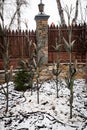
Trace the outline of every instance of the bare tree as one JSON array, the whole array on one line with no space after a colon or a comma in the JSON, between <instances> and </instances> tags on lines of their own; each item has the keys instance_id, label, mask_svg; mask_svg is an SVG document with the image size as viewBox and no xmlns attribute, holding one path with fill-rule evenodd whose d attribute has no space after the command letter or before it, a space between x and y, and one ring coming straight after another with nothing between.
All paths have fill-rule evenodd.
<instances>
[{"instance_id":1,"label":"bare tree","mask_svg":"<svg viewBox=\"0 0 87 130\"><path fill-rule=\"evenodd\" d=\"M59 14L60 18L61 22L60 20L61 24L61 25L65 25L66 21L65 23L65 19L62 5L60 0L56 0ZM79 2L81 1L77 0L76 0L75 13L74 17L72 21L76 23L76 22L78 15L78 10Z\"/></svg>"},{"instance_id":2,"label":"bare tree","mask_svg":"<svg viewBox=\"0 0 87 130\"><path fill-rule=\"evenodd\" d=\"M65 20L63 10L63 8L62 8L60 0L56 0L58 9L59 14L61 22L61 25L65 25Z\"/></svg>"},{"instance_id":3,"label":"bare tree","mask_svg":"<svg viewBox=\"0 0 87 130\"><path fill-rule=\"evenodd\" d=\"M9 95L9 88L10 74L9 67L10 69L9 59L10 61L9 50L9 44L8 40L6 36L6 33L8 29L5 27L4 20L4 11L5 7L4 9L5 1L6 0L1 0L0 3L0 22L1 20L0 29L1 39L0 46L2 51L0 53L1 53L4 65L4 74L6 86L6 90L3 86L3 84L1 84L1 88L3 91L4 96L5 94L6 102L6 113L8 111L8 107ZM10 28L14 20L18 10L16 9L15 13L14 13L12 18L11 16L9 27ZM19 1L21 2L20 6L26 3L25 2L24 0L23 0Z\"/></svg>"},{"instance_id":4,"label":"bare tree","mask_svg":"<svg viewBox=\"0 0 87 130\"><path fill-rule=\"evenodd\" d=\"M4 89L3 85L1 85L5 96L6 98L6 113L8 110L8 100L9 94L8 89L9 75L9 70L8 72L9 64L9 57L8 50L9 44L6 38L6 29L4 25L4 6L5 0L2 0L0 4L1 9L0 12L0 19L1 21L0 30L2 41L0 44L1 48L2 48L2 52L1 52L4 63L5 76L6 90Z\"/></svg>"},{"instance_id":5,"label":"bare tree","mask_svg":"<svg viewBox=\"0 0 87 130\"><path fill-rule=\"evenodd\" d=\"M25 5L26 7L28 4L27 0L16 0L16 4L17 16L17 20L18 30L20 30L21 26L21 7Z\"/></svg>"}]
</instances>

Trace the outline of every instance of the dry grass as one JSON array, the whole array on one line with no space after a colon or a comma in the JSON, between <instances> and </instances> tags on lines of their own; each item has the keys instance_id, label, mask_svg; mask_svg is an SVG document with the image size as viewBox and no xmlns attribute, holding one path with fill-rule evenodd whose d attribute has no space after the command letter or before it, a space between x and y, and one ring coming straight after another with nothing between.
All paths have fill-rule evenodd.
<instances>
[{"instance_id":1,"label":"dry grass","mask_svg":"<svg viewBox=\"0 0 87 130\"><path fill-rule=\"evenodd\" d=\"M51 65L47 65L49 66L42 66L40 72L40 81L43 81L50 80L54 79L54 75L52 73L53 66ZM85 79L87 75L86 72L86 67L83 65L78 65L76 71L75 78L77 79L81 79L81 78ZM66 77L68 70L68 65L60 65L60 68L58 69L62 70L62 71L59 76L60 79L64 79ZM0 83L4 83L4 77L3 79L4 75L2 74L0 74ZM35 77L34 80L35 82Z\"/></svg>"},{"instance_id":2,"label":"dry grass","mask_svg":"<svg viewBox=\"0 0 87 130\"><path fill-rule=\"evenodd\" d=\"M52 73L53 66L52 65L50 66L46 66L42 67L42 70L40 74L41 76L41 80L44 80L49 79L49 80L54 78L54 75ZM79 66L77 66L75 77L77 79L85 78L86 76L85 70L85 66L81 65ZM61 65L59 69L62 70L62 71L59 76L59 78L64 79L66 77L68 70L68 66L66 65Z\"/></svg>"}]
</instances>

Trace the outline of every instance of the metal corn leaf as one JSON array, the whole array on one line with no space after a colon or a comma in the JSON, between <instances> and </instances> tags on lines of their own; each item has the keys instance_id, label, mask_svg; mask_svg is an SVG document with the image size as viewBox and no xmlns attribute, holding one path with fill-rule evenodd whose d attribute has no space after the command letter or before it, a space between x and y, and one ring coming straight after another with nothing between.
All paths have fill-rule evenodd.
<instances>
[{"instance_id":1,"label":"metal corn leaf","mask_svg":"<svg viewBox=\"0 0 87 130\"><path fill-rule=\"evenodd\" d=\"M33 43L33 44L36 50L37 47L35 43Z\"/></svg>"},{"instance_id":2,"label":"metal corn leaf","mask_svg":"<svg viewBox=\"0 0 87 130\"><path fill-rule=\"evenodd\" d=\"M72 51L75 41L76 40L73 40L70 45L71 51Z\"/></svg>"},{"instance_id":3,"label":"metal corn leaf","mask_svg":"<svg viewBox=\"0 0 87 130\"><path fill-rule=\"evenodd\" d=\"M55 50L56 50L56 47L54 46L51 47Z\"/></svg>"},{"instance_id":4,"label":"metal corn leaf","mask_svg":"<svg viewBox=\"0 0 87 130\"><path fill-rule=\"evenodd\" d=\"M33 58L34 67L36 68L37 66L35 59Z\"/></svg>"},{"instance_id":5,"label":"metal corn leaf","mask_svg":"<svg viewBox=\"0 0 87 130\"><path fill-rule=\"evenodd\" d=\"M40 67L42 65L43 61L43 56L41 56L38 61L37 66Z\"/></svg>"},{"instance_id":6,"label":"metal corn leaf","mask_svg":"<svg viewBox=\"0 0 87 130\"><path fill-rule=\"evenodd\" d=\"M70 46L68 42L67 42L65 38L63 38L65 44L65 48L67 52L71 52Z\"/></svg>"},{"instance_id":7,"label":"metal corn leaf","mask_svg":"<svg viewBox=\"0 0 87 130\"><path fill-rule=\"evenodd\" d=\"M60 44L56 46L56 51L59 52L60 50L61 45Z\"/></svg>"},{"instance_id":8,"label":"metal corn leaf","mask_svg":"<svg viewBox=\"0 0 87 130\"><path fill-rule=\"evenodd\" d=\"M53 46L52 46L55 50L55 51L59 52L60 50L61 45L60 44L58 45L55 46L57 47Z\"/></svg>"},{"instance_id":9,"label":"metal corn leaf","mask_svg":"<svg viewBox=\"0 0 87 130\"><path fill-rule=\"evenodd\" d=\"M0 17L3 22L3 17L0 11Z\"/></svg>"},{"instance_id":10,"label":"metal corn leaf","mask_svg":"<svg viewBox=\"0 0 87 130\"><path fill-rule=\"evenodd\" d=\"M68 48L70 47L68 42L67 42L65 38L63 38L64 42Z\"/></svg>"}]
</instances>

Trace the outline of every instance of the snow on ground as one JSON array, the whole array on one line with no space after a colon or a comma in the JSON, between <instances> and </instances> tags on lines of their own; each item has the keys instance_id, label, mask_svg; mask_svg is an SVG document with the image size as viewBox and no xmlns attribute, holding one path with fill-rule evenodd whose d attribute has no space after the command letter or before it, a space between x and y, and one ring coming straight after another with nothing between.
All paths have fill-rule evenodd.
<instances>
[{"instance_id":1,"label":"snow on ground","mask_svg":"<svg viewBox=\"0 0 87 130\"><path fill-rule=\"evenodd\" d=\"M40 90L40 102L41 103L37 104L37 98L36 91L33 91L33 92L32 96L31 93L28 89L24 94L24 96L23 97L23 92L19 92L15 90L14 89L14 85L11 81L9 84L9 112L6 114L4 113L5 109L5 99L4 95L0 93L0 130L87 130L87 92L84 91L85 84L85 80L83 79L79 79L74 81L74 93L73 112L73 118L71 119L69 119L69 91L65 86L65 82L62 80L59 85L60 89L59 94L59 98L56 98L56 88L55 83L54 81L50 81L44 82Z\"/></svg>"}]
</instances>

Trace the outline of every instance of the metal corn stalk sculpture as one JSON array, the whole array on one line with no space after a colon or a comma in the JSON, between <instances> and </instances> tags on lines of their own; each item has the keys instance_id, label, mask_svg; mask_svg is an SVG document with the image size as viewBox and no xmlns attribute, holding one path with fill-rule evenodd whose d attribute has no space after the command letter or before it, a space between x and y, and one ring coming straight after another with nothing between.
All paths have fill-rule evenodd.
<instances>
[{"instance_id":1,"label":"metal corn stalk sculpture","mask_svg":"<svg viewBox=\"0 0 87 130\"><path fill-rule=\"evenodd\" d=\"M70 107L70 118L72 118L72 112L73 98L73 90L74 82L74 78L76 71L75 67L72 65L72 52L75 41L76 40L72 41L71 42L72 32L71 34L72 29L70 27L69 30L69 42L66 41L64 37L63 39L65 44L65 48L68 53L69 53L69 68L67 76L65 79L67 86L67 87L70 91L70 101L69 99Z\"/></svg>"},{"instance_id":2,"label":"metal corn stalk sculpture","mask_svg":"<svg viewBox=\"0 0 87 130\"><path fill-rule=\"evenodd\" d=\"M39 52L41 50L42 46L36 46L36 44L34 44L34 48L35 48L33 57L34 71L35 75L34 73L36 79L36 83L37 95L37 102L39 105L39 89L41 88L42 82L40 85L40 77L41 67L43 63L43 57L38 58Z\"/></svg>"},{"instance_id":3,"label":"metal corn stalk sculpture","mask_svg":"<svg viewBox=\"0 0 87 130\"><path fill-rule=\"evenodd\" d=\"M72 53L75 42L75 40L72 41L72 29L73 21L72 21L70 25L70 23L71 19L70 21L71 17L71 14L73 10L72 5L69 11L68 6L65 10L65 11L67 15L68 19L68 29L67 27L68 31L68 42L64 37L63 40L65 44L65 48L69 55L69 67L67 77L65 79L67 87L70 91L70 101L69 99L70 107L70 118L72 118L72 113L73 99L73 93L74 79L76 71L75 65L72 64Z\"/></svg>"},{"instance_id":4,"label":"metal corn stalk sculpture","mask_svg":"<svg viewBox=\"0 0 87 130\"><path fill-rule=\"evenodd\" d=\"M53 75L55 75L55 79L56 87L56 96L58 99L59 95L58 93L59 91L59 83L58 85L59 79L59 75L61 72L61 70L59 70L60 64L60 59L59 54L61 45L56 42L56 47L53 46L53 47L57 53L57 56L56 63L54 63L52 71Z\"/></svg>"}]
</instances>

